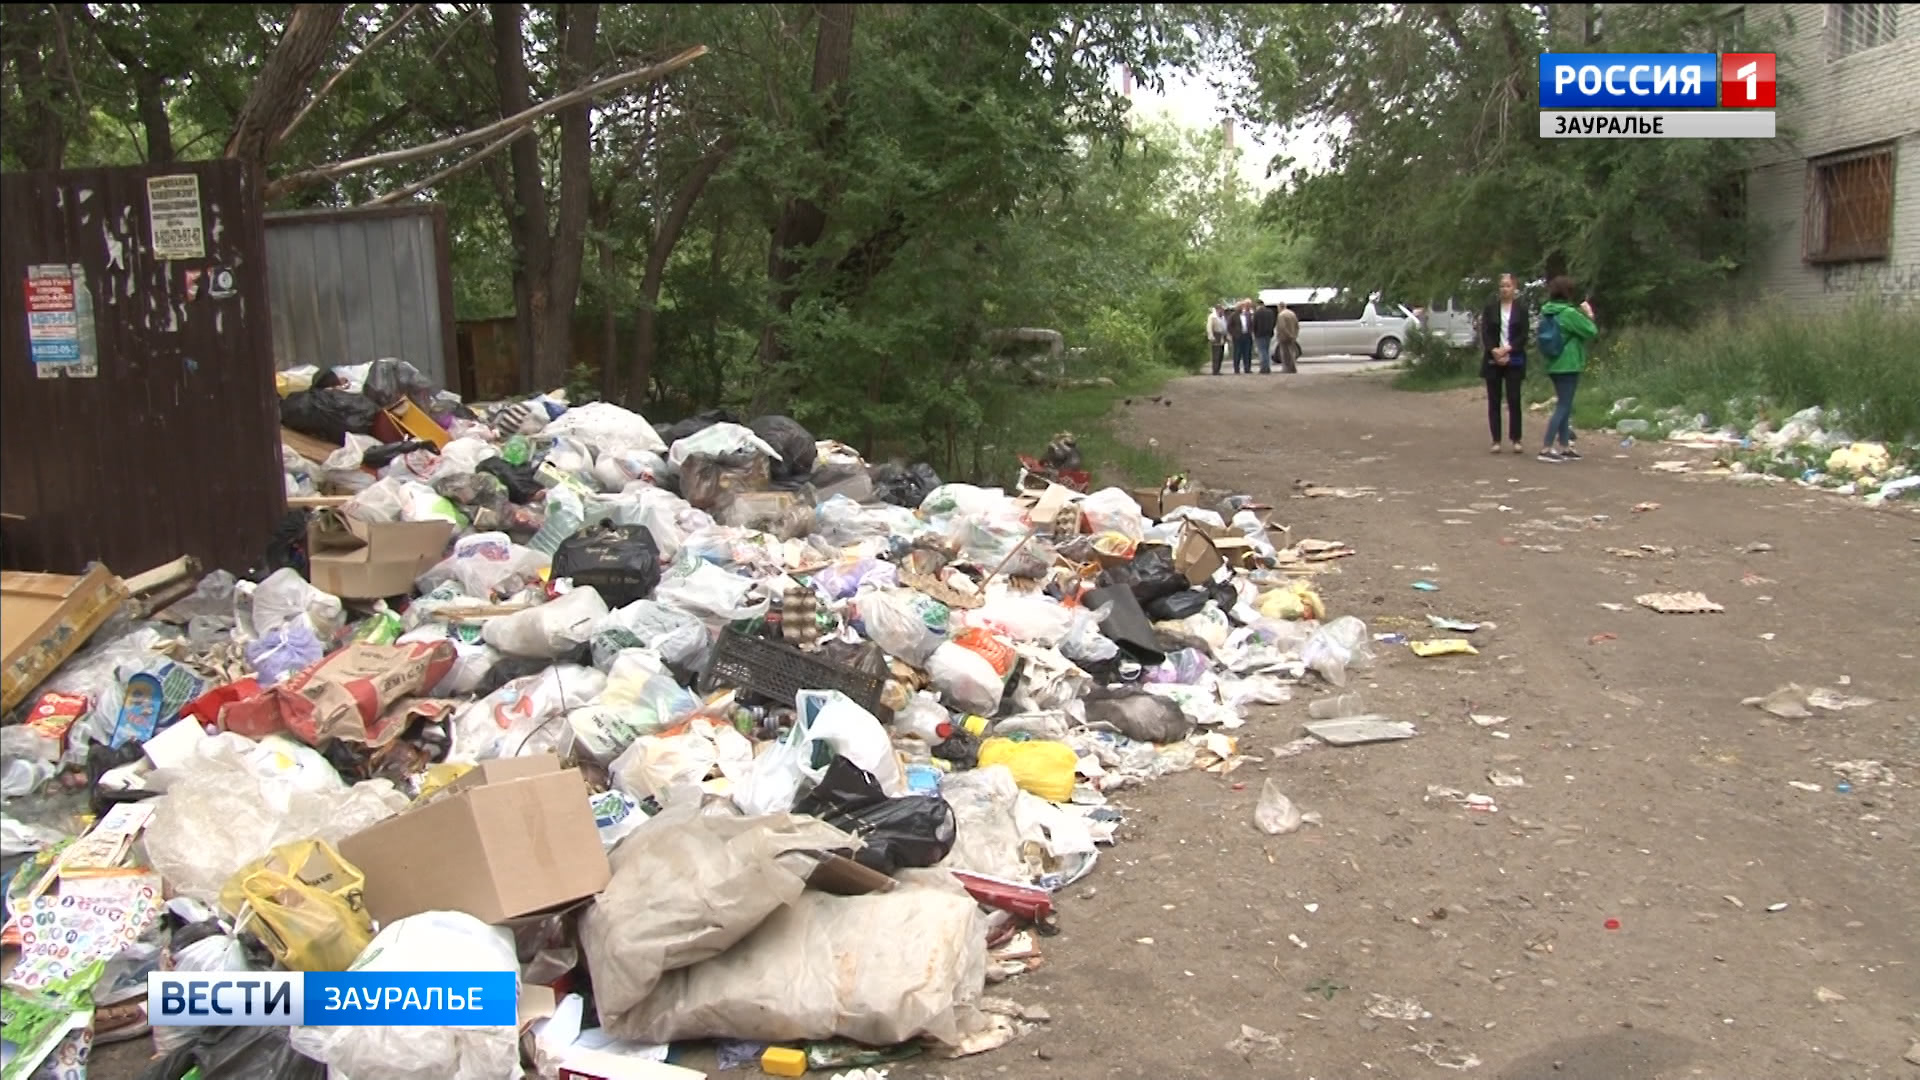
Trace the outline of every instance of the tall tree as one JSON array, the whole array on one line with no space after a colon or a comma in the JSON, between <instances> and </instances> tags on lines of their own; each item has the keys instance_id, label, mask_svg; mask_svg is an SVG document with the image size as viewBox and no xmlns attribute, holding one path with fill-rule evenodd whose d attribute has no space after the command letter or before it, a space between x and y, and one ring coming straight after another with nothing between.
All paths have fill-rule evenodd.
<instances>
[{"instance_id":1,"label":"tall tree","mask_svg":"<svg viewBox=\"0 0 1920 1080\"><path fill-rule=\"evenodd\" d=\"M333 51L339 28L348 4L296 4L277 45L254 78L252 90L241 109L225 149L225 156L265 165L286 128L311 97L314 77Z\"/></svg>"}]
</instances>

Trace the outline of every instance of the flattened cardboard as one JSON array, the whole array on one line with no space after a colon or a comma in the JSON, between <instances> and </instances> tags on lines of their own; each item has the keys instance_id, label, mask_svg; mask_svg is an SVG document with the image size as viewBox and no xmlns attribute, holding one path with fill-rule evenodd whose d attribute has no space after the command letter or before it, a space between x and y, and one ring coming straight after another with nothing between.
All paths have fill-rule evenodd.
<instances>
[{"instance_id":1,"label":"flattened cardboard","mask_svg":"<svg viewBox=\"0 0 1920 1080\"><path fill-rule=\"evenodd\" d=\"M590 806L587 786L578 770L564 769L516 779L476 783L450 796L408 810L345 839L339 852L365 875L366 910L382 924L430 910L462 910L491 925L591 896L603 890L612 876Z\"/></svg>"},{"instance_id":2,"label":"flattened cardboard","mask_svg":"<svg viewBox=\"0 0 1920 1080\"><path fill-rule=\"evenodd\" d=\"M442 559L455 531L452 524L444 521L367 523L345 514L322 513L309 526L308 542L311 584L323 591L345 599L379 599L409 593L417 577Z\"/></svg>"},{"instance_id":3,"label":"flattened cardboard","mask_svg":"<svg viewBox=\"0 0 1920 1080\"><path fill-rule=\"evenodd\" d=\"M96 563L82 576L9 571L0 574L0 648L4 653L4 710L12 710L82 646L101 625L130 597L125 584L105 567Z\"/></svg>"}]
</instances>

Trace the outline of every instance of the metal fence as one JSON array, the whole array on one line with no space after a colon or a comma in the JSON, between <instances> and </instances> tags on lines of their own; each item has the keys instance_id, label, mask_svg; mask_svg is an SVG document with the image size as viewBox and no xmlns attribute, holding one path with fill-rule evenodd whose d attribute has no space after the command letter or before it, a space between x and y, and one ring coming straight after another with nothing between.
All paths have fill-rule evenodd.
<instances>
[{"instance_id":1,"label":"metal fence","mask_svg":"<svg viewBox=\"0 0 1920 1080\"><path fill-rule=\"evenodd\" d=\"M325 368L391 357L409 361L441 387L467 393L459 378L455 340L448 228L444 208L434 203L268 214L266 220L269 295L272 312L273 357L278 370L307 365Z\"/></svg>"},{"instance_id":2,"label":"metal fence","mask_svg":"<svg viewBox=\"0 0 1920 1080\"><path fill-rule=\"evenodd\" d=\"M6 563L19 568L74 574L96 559L126 576L185 555L237 571L257 562L285 510L271 348L259 176L238 162L221 162L6 174L0 178L0 267L7 283L0 290L0 512L6 513Z\"/></svg>"}]
</instances>

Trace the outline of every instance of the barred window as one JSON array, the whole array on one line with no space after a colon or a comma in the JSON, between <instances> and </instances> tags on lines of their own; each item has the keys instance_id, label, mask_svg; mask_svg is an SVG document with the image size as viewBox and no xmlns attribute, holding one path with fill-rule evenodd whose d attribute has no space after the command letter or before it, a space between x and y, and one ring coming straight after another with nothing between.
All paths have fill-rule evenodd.
<instances>
[{"instance_id":1,"label":"barred window","mask_svg":"<svg viewBox=\"0 0 1920 1080\"><path fill-rule=\"evenodd\" d=\"M1891 42L1897 34L1897 21L1900 5L1893 3L1850 3L1828 5L1826 24L1830 59L1836 59Z\"/></svg>"},{"instance_id":2,"label":"barred window","mask_svg":"<svg viewBox=\"0 0 1920 1080\"><path fill-rule=\"evenodd\" d=\"M1808 262L1839 262L1884 259L1890 254L1893 211L1895 153L1893 144L1885 144L1809 161L1802 247Z\"/></svg>"}]
</instances>

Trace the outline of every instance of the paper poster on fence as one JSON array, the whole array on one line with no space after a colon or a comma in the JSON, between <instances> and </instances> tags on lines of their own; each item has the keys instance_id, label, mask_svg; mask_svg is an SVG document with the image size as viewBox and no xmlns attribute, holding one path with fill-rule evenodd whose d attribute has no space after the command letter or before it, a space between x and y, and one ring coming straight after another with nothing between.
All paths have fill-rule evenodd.
<instances>
[{"instance_id":1,"label":"paper poster on fence","mask_svg":"<svg viewBox=\"0 0 1920 1080\"><path fill-rule=\"evenodd\" d=\"M202 215L199 178L194 174L148 177L147 184L151 240L154 258L164 260L202 259L206 257L204 221Z\"/></svg>"},{"instance_id":2,"label":"paper poster on fence","mask_svg":"<svg viewBox=\"0 0 1920 1080\"><path fill-rule=\"evenodd\" d=\"M86 284L83 268L77 264L29 265L25 285L25 294L31 358L38 378L78 377L91 378L98 376L98 354L91 294Z\"/></svg>"}]
</instances>

